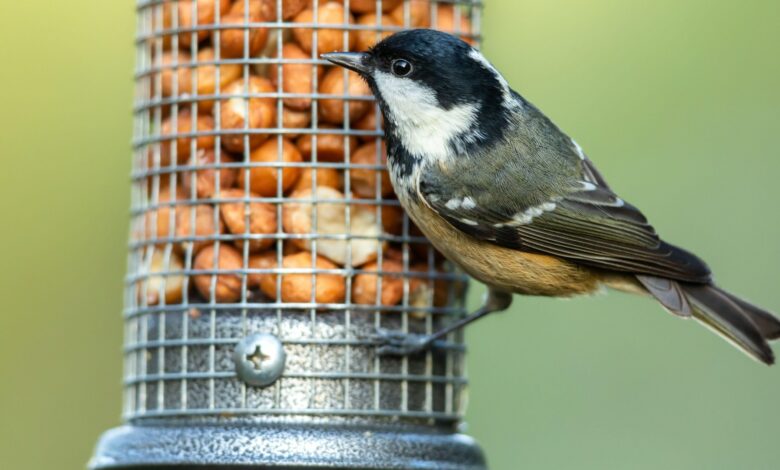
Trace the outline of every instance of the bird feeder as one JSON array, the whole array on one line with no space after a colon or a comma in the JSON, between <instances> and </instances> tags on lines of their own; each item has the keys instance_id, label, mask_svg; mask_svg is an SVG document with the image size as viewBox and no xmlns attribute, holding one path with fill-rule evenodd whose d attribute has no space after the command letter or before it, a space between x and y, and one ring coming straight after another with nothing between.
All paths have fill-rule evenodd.
<instances>
[{"instance_id":1,"label":"bird feeder","mask_svg":"<svg viewBox=\"0 0 780 470\"><path fill-rule=\"evenodd\" d=\"M131 223L124 317L123 425L104 434L89 465L92 469L155 468L174 466L273 468L388 468L485 469L482 453L471 439L458 433L465 406L464 346L459 332L426 353L408 357L380 356L376 351L376 330L429 334L463 316L467 279L444 260L404 215L388 180L379 111L365 83L351 72L329 65L319 54L339 50L365 50L381 38L407 28L432 27L478 43L481 4L477 1L377 0L312 1L308 0L146 0L137 2L137 23Z\"/></svg>"}]
</instances>

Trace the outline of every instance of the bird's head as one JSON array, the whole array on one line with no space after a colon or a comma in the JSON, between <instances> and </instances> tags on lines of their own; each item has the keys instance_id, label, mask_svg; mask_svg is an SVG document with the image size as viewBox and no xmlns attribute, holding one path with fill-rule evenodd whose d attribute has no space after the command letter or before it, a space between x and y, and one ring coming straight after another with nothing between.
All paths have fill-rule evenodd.
<instances>
[{"instance_id":1,"label":"bird's head","mask_svg":"<svg viewBox=\"0 0 780 470\"><path fill-rule=\"evenodd\" d=\"M419 29L395 33L365 52L337 52L322 55L329 61L358 73L367 81L380 104L385 120L385 128L390 146L399 145L414 158L425 160L444 160L466 150L469 145L481 144L500 135L507 108L515 101L505 80L476 49L453 35L426 29Z\"/></svg>"}]
</instances>

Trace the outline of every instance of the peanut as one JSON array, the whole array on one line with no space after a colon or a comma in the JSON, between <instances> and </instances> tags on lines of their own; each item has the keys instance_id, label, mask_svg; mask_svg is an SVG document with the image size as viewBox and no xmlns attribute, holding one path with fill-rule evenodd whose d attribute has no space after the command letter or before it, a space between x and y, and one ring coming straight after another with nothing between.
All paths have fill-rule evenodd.
<instances>
[{"instance_id":1,"label":"peanut","mask_svg":"<svg viewBox=\"0 0 780 470\"><path fill-rule=\"evenodd\" d=\"M281 167L280 163L298 163L303 161L301 154L295 146L286 139L282 139L281 156L278 152L279 144L277 138L268 141L251 153L250 158L251 163L265 163L270 165L254 167L249 170L249 190L261 196L267 197L277 195L278 179L281 173L281 188L284 193L293 186L300 176L301 168L293 166ZM246 187L246 172L242 170L239 174L239 187ZM272 164L276 163L276 167Z\"/></svg>"},{"instance_id":2,"label":"peanut","mask_svg":"<svg viewBox=\"0 0 780 470\"><path fill-rule=\"evenodd\" d=\"M274 234L277 230L276 208L271 204L260 202L221 202L219 206L222 219L230 232L235 235ZM248 239L250 252L259 252L271 246L274 242L273 238ZM220 199L245 199L244 190L234 189L220 192ZM235 245L239 248L243 247L244 240L235 240ZM246 225L247 211L249 218L249 228L248 233ZM249 197L258 197L251 193Z\"/></svg>"},{"instance_id":3,"label":"peanut","mask_svg":"<svg viewBox=\"0 0 780 470\"><path fill-rule=\"evenodd\" d=\"M201 250L195 258L194 263L194 269L204 271L216 271L212 274L201 274L193 276L193 281L199 293L206 299L211 299L212 285L214 281L214 300L218 302L235 302L241 298L242 290L242 281L240 275L233 273L224 273L220 271L234 271L241 270L243 265L241 254L230 245L222 244L219 247L218 258L215 245L210 245Z\"/></svg>"},{"instance_id":4,"label":"peanut","mask_svg":"<svg viewBox=\"0 0 780 470\"><path fill-rule=\"evenodd\" d=\"M357 73L334 67L327 71L320 84L320 94L345 96L348 103L349 121L353 122L363 117L373 105L373 101L351 99L349 98L371 96L371 91L366 83ZM323 120L332 124L341 125L345 119L344 98L327 98L320 101L319 111ZM347 78L347 84L345 89L345 74Z\"/></svg>"},{"instance_id":5,"label":"peanut","mask_svg":"<svg viewBox=\"0 0 780 470\"><path fill-rule=\"evenodd\" d=\"M277 289L277 275L273 274L261 277L261 289L264 294L273 299L285 302L302 303L314 302L319 303L339 303L344 301L345 295L345 280L343 274L321 274L305 273L303 274L281 274L281 299L276 299ZM335 264L319 256L314 259L312 253L304 251L298 253L285 256L282 261L282 268L287 269L317 269L338 269ZM277 263L273 262L272 266Z\"/></svg>"},{"instance_id":6,"label":"peanut","mask_svg":"<svg viewBox=\"0 0 780 470\"><path fill-rule=\"evenodd\" d=\"M344 34L343 25L355 23L351 14L345 12L342 4L335 2L328 2L318 7L317 18L315 22L314 17L314 12L311 8L304 10L295 16L293 21L297 23L307 23L330 24L341 26L342 29L335 28L317 29L317 55L338 50L350 50L354 44L354 35L348 33L346 44L344 40ZM304 27L300 27L292 29L292 34L296 41L306 53L312 53L314 29Z\"/></svg>"},{"instance_id":7,"label":"peanut","mask_svg":"<svg viewBox=\"0 0 780 470\"><path fill-rule=\"evenodd\" d=\"M243 130L247 125L250 130L273 128L276 124L276 107L274 98L267 98L236 96L222 101L220 105L220 128L228 130ZM268 79L251 75L246 83L243 79L239 79L229 84L222 92L226 95L237 95L269 93L274 93L275 89ZM222 145L226 150L234 152L243 152L245 145L245 134L226 134L222 136ZM249 148L254 149L268 139L268 134L249 133L248 138Z\"/></svg>"}]
</instances>

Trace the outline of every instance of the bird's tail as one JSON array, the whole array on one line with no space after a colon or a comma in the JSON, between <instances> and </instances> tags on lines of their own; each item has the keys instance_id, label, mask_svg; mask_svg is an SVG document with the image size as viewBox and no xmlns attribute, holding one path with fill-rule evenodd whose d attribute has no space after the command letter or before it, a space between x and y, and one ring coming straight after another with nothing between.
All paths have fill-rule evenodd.
<instances>
[{"instance_id":1,"label":"bird's tail","mask_svg":"<svg viewBox=\"0 0 780 470\"><path fill-rule=\"evenodd\" d=\"M767 341L777 339L780 332L780 321L771 314L740 299L713 285L684 285L683 289L692 305L694 318L709 327L739 348L756 359L769 365L774 364L774 355Z\"/></svg>"},{"instance_id":2,"label":"bird's tail","mask_svg":"<svg viewBox=\"0 0 780 470\"><path fill-rule=\"evenodd\" d=\"M768 342L780 338L780 320L770 312L749 303L711 284L695 284L637 276L646 289L669 310L680 316L691 316L720 335L738 348L757 360L769 365L774 364L774 356Z\"/></svg>"}]
</instances>

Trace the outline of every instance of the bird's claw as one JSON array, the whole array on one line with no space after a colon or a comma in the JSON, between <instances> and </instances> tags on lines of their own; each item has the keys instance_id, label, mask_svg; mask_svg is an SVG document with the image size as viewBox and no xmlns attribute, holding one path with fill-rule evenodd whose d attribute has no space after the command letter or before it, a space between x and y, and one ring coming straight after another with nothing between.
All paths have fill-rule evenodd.
<instances>
[{"instance_id":1,"label":"bird's claw","mask_svg":"<svg viewBox=\"0 0 780 470\"><path fill-rule=\"evenodd\" d=\"M423 335L405 333L378 328L372 340L377 345L377 354L384 356L404 356L416 354L426 350L430 347L432 342L429 336Z\"/></svg>"}]
</instances>

